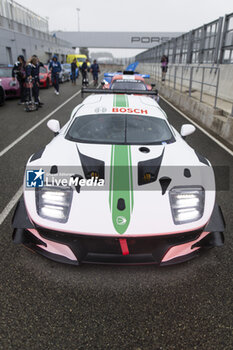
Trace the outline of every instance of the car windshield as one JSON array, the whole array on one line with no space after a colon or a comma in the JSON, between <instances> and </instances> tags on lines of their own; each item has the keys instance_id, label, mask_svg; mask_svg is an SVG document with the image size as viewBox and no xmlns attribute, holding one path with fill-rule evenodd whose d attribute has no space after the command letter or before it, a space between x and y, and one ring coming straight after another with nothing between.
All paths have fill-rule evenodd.
<instances>
[{"instance_id":1,"label":"car windshield","mask_svg":"<svg viewBox=\"0 0 233 350\"><path fill-rule=\"evenodd\" d=\"M71 69L71 66L68 64L63 64L63 67L66 69Z\"/></svg>"},{"instance_id":2,"label":"car windshield","mask_svg":"<svg viewBox=\"0 0 233 350\"><path fill-rule=\"evenodd\" d=\"M12 68L0 68L0 77L12 77Z\"/></svg>"},{"instance_id":3,"label":"car windshield","mask_svg":"<svg viewBox=\"0 0 233 350\"><path fill-rule=\"evenodd\" d=\"M87 115L76 118L66 134L66 139L77 142L111 144L122 144L137 145L144 144L142 145L159 144L163 142L169 143L174 142L174 138L170 129L165 120L158 118L142 115L134 115L128 114L124 115L120 114L104 114L100 115Z\"/></svg>"},{"instance_id":4,"label":"car windshield","mask_svg":"<svg viewBox=\"0 0 233 350\"><path fill-rule=\"evenodd\" d=\"M47 73L47 69L44 67L40 67L40 73L44 73L42 74Z\"/></svg>"},{"instance_id":5,"label":"car windshield","mask_svg":"<svg viewBox=\"0 0 233 350\"><path fill-rule=\"evenodd\" d=\"M77 61L80 62L85 62L86 60L86 58L77 58Z\"/></svg>"},{"instance_id":6,"label":"car windshield","mask_svg":"<svg viewBox=\"0 0 233 350\"><path fill-rule=\"evenodd\" d=\"M146 85L144 83L135 81L130 81L122 80L120 81L114 81L112 84L111 89L114 90L123 90L121 91L130 90L134 90L145 91L146 89Z\"/></svg>"}]
</instances>

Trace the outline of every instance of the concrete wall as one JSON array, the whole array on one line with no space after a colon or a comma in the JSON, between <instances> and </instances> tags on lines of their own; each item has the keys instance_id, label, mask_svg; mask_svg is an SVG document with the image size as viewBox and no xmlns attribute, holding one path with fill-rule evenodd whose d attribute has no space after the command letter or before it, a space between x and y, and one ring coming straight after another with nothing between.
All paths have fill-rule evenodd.
<instances>
[{"instance_id":1,"label":"concrete wall","mask_svg":"<svg viewBox=\"0 0 233 350\"><path fill-rule=\"evenodd\" d=\"M233 150L233 117L229 115L223 115L217 113L219 111L208 105L190 97L186 94L173 89L173 88L166 86L161 83L161 77L157 81L155 77L156 67L151 65L152 64L140 64L136 69L141 73L150 74L152 78L156 80L156 86L158 88L160 96L164 97L195 121ZM229 65L223 66L223 71L221 75L221 90L225 97L230 96L233 90L225 92L233 84L233 67ZM224 90L224 83L226 87ZM232 74L232 79L230 75L230 74ZM233 102L233 98L231 101Z\"/></svg>"},{"instance_id":2,"label":"concrete wall","mask_svg":"<svg viewBox=\"0 0 233 350\"><path fill-rule=\"evenodd\" d=\"M40 58L42 62L47 62L50 56L55 53L59 55L59 59L61 60L65 58L67 54L71 54L75 51L72 49L70 44L60 39L53 37L48 33L41 32L29 27L23 25L16 22L10 21L6 18L0 16L0 64L11 64L15 62L17 58L17 56L23 54L24 56L26 51L26 58L29 58L32 54L36 54ZM12 59L10 59L9 52L11 52Z\"/></svg>"},{"instance_id":3,"label":"concrete wall","mask_svg":"<svg viewBox=\"0 0 233 350\"><path fill-rule=\"evenodd\" d=\"M190 68L193 67L193 78L192 89L199 91L201 90L201 84L194 81L202 82L203 69L200 67L206 67L204 75L204 82L211 85L217 85L218 76L218 72L215 66L205 64L201 65L196 65L192 64L194 65L189 65L183 68L183 81L182 83L186 90L189 88L190 74ZM233 104L233 64L224 64L218 66L220 70L218 92L218 97ZM147 72L151 74L159 80L161 79L161 69L160 64L140 63L136 70L143 71L145 68ZM167 79L170 74L170 80L174 82L175 69L175 65L169 65L167 75ZM181 85L182 68L177 65L176 74L176 84ZM204 93L214 96L217 88L205 85L204 88Z\"/></svg>"}]
</instances>

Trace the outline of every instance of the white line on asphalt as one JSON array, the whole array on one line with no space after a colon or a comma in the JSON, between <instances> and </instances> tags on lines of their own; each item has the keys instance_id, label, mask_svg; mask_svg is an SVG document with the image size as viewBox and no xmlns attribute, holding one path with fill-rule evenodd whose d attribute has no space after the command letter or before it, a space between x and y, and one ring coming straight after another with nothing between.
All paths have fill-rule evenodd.
<instances>
[{"instance_id":1,"label":"white line on asphalt","mask_svg":"<svg viewBox=\"0 0 233 350\"><path fill-rule=\"evenodd\" d=\"M19 137L13 142L0 152L0 158L18 143L33 131L45 121L49 118L75 97L79 95L81 92L81 90L80 90L77 92L64 102L55 109L39 122L32 127ZM103 72L100 76L104 74ZM93 81L90 82L90 83L91 84Z\"/></svg>"},{"instance_id":2,"label":"white line on asphalt","mask_svg":"<svg viewBox=\"0 0 233 350\"><path fill-rule=\"evenodd\" d=\"M58 110L64 106L67 103L81 92L81 90L78 91L78 92L73 95L67 100L48 115L42 120L29 130L18 138L15 142L10 145L1 152L0 155L1 156L14 146L16 144L19 142L31 132L41 124ZM19 199L22 194L23 190L23 184L18 190L4 209L0 214L0 225L2 224L12 209ZM102 72L101 76L103 74ZM92 83L91 81L90 84Z\"/></svg>"},{"instance_id":3,"label":"white line on asphalt","mask_svg":"<svg viewBox=\"0 0 233 350\"><path fill-rule=\"evenodd\" d=\"M1 225L12 209L19 199L22 194L23 190L23 185L22 185L10 201L1 213L0 216L0 225Z\"/></svg>"},{"instance_id":4,"label":"white line on asphalt","mask_svg":"<svg viewBox=\"0 0 233 350\"><path fill-rule=\"evenodd\" d=\"M59 110L65 105L72 100L72 99L80 94L81 90L80 90L73 95L67 100L60 105L54 110L45 117L39 122L32 127L19 137L13 142L8 146L0 152L0 158L18 143L33 131L44 122Z\"/></svg>"},{"instance_id":5,"label":"white line on asphalt","mask_svg":"<svg viewBox=\"0 0 233 350\"><path fill-rule=\"evenodd\" d=\"M181 111L177 108L165 98L161 96L160 97L175 110L185 118L193 124L206 135L210 138L222 148L232 156L233 156L233 151L232 151L228 148L225 145L215 138L203 128L186 115Z\"/></svg>"}]
</instances>

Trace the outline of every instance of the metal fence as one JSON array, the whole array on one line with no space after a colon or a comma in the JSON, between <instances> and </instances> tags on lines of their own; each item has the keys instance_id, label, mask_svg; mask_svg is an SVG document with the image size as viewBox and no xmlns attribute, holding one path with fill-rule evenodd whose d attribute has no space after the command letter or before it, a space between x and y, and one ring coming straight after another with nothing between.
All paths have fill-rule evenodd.
<instances>
[{"instance_id":1,"label":"metal fence","mask_svg":"<svg viewBox=\"0 0 233 350\"><path fill-rule=\"evenodd\" d=\"M202 103L204 94L208 93L208 98L211 99L211 104L216 108L217 106L218 92L220 73L220 67L201 66L177 65L170 65L168 71L166 75L166 80L164 84L174 89L187 94L190 98L192 96L198 99ZM161 78L161 70L160 65L155 65L154 70L155 79L160 80Z\"/></svg>"},{"instance_id":2,"label":"metal fence","mask_svg":"<svg viewBox=\"0 0 233 350\"><path fill-rule=\"evenodd\" d=\"M223 33L222 45L221 49L220 58L220 62L223 63L233 63L233 12L232 14L226 15L225 18Z\"/></svg>"},{"instance_id":3,"label":"metal fence","mask_svg":"<svg viewBox=\"0 0 233 350\"><path fill-rule=\"evenodd\" d=\"M233 13L232 13L225 16L225 18L221 17L216 20L195 29L176 38L174 38L142 53L136 56L136 60L140 62L151 62L156 63L160 62L161 58L164 54L168 57L169 63L178 64L206 64L233 63Z\"/></svg>"}]
</instances>

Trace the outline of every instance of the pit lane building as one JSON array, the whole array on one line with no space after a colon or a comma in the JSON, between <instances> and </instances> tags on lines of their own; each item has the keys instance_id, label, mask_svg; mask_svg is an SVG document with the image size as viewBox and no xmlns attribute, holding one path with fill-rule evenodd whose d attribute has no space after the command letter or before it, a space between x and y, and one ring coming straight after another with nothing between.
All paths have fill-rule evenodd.
<instances>
[{"instance_id":1,"label":"pit lane building","mask_svg":"<svg viewBox=\"0 0 233 350\"><path fill-rule=\"evenodd\" d=\"M66 61L66 55L74 53L74 50L69 42L61 39L57 38L55 34L49 34L48 19L38 15L14 1L10 0L0 0L0 64L13 64L16 60L18 55L23 55L27 58L36 53L42 62L46 62L55 54L58 56L60 61Z\"/></svg>"}]
</instances>

